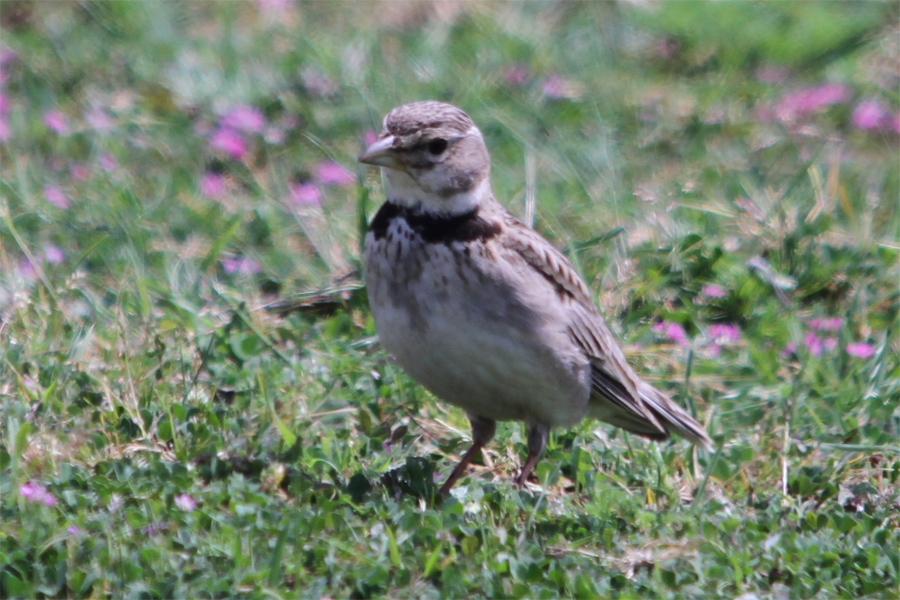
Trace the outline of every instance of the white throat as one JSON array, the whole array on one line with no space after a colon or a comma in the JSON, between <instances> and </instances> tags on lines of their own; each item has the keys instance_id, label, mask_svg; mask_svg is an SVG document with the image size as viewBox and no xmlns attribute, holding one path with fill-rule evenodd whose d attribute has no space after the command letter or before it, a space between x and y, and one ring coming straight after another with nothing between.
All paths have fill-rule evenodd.
<instances>
[{"instance_id":1,"label":"white throat","mask_svg":"<svg viewBox=\"0 0 900 600\"><path fill-rule=\"evenodd\" d=\"M489 177L485 177L483 181L471 190L454 194L449 196L442 196L432 192L425 191L406 173L392 169L385 169L387 180L387 197L390 201L404 206L414 210L420 210L426 213L452 215L466 213L487 202L492 196L492 192Z\"/></svg>"}]
</instances>

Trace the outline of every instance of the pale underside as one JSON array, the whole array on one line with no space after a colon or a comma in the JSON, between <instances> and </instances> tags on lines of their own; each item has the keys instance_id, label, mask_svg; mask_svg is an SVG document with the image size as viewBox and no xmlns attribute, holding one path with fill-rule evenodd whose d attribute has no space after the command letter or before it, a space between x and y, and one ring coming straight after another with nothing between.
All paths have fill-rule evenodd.
<instances>
[{"instance_id":1,"label":"pale underside","mask_svg":"<svg viewBox=\"0 0 900 600\"><path fill-rule=\"evenodd\" d=\"M367 240L367 279L374 318L381 342L411 376L441 398L477 416L498 420L519 420L555 426L572 425L587 416L590 392L590 363L569 338L556 311L562 307L544 297L553 290L520 259L515 266L511 255L499 262L487 259L487 249L482 243L465 255L463 242L432 244L404 237L405 222L396 219L383 240Z\"/></svg>"}]
</instances>

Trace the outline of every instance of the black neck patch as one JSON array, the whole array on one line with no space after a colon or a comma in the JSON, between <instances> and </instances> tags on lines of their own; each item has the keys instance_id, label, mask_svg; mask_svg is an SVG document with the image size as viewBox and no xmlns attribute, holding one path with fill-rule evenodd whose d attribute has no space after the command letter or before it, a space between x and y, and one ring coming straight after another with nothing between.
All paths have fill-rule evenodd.
<instances>
[{"instance_id":1,"label":"black neck patch","mask_svg":"<svg viewBox=\"0 0 900 600\"><path fill-rule=\"evenodd\" d=\"M501 232L501 224L481 218L478 214L478 208L460 215L443 216L415 213L406 207L387 201L380 209L368 227L377 241L386 236L391 222L395 219L403 219L412 230L428 243L438 243L449 244L453 242L483 241L492 238Z\"/></svg>"}]
</instances>

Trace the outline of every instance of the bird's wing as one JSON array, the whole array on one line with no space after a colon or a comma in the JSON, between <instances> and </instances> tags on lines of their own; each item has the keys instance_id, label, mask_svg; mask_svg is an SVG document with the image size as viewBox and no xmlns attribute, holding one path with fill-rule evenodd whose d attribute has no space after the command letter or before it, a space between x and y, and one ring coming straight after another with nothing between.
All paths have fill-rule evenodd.
<instances>
[{"instance_id":1,"label":"bird's wing","mask_svg":"<svg viewBox=\"0 0 900 600\"><path fill-rule=\"evenodd\" d=\"M596 417L627 430L655 439L667 439L670 429L699 445L709 446L710 440L703 428L685 411L663 394L639 378L627 362L623 352L594 304L587 286L569 261L539 234L509 216L506 226L515 230L514 234L503 237L505 245L524 259L527 264L549 282L563 301L569 303L571 319L569 329L571 337L588 357L592 366L592 381L593 397L602 402L593 410Z\"/></svg>"}]
</instances>

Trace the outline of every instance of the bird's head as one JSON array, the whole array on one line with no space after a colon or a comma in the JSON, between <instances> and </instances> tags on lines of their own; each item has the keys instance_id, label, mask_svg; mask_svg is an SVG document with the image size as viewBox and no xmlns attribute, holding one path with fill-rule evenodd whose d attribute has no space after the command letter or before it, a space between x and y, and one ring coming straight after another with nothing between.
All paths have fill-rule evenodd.
<instances>
[{"instance_id":1,"label":"bird's head","mask_svg":"<svg viewBox=\"0 0 900 600\"><path fill-rule=\"evenodd\" d=\"M394 109L386 116L377 141L370 145L359 158L360 162L387 168L388 196L390 201L432 213L457 214L472 210L491 195L489 179L490 158L481 133L466 113L449 104L432 101L423 101L404 105Z\"/></svg>"}]
</instances>

